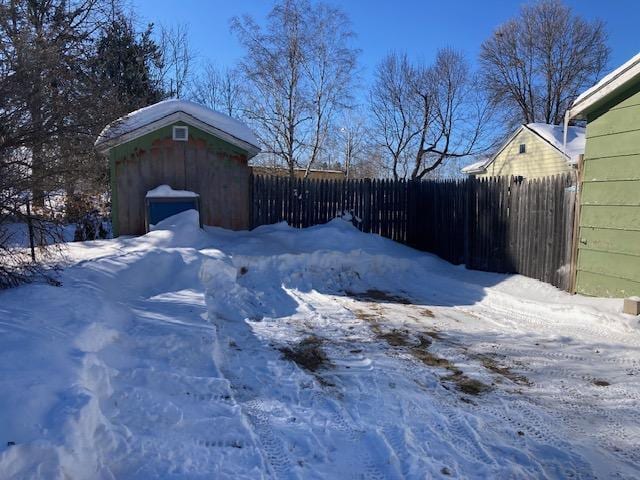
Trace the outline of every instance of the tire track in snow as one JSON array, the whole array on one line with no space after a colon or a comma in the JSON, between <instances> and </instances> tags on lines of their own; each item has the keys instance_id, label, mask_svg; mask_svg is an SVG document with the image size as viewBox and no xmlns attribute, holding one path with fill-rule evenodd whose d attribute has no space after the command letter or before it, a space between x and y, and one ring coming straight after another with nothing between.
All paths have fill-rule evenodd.
<instances>
[{"instance_id":1,"label":"tire track in snow","mask_svg":"<svg viewBox=\"0 0 640 480\"><path fill-rule=\"evenodd\" d=\"M488 400L479 399L469 407L483 412L483 416L487 418L495 418L498 425L511 425L514 432L521 430L528 432L528 437L533 438L543 448L554 448L562 457L564 451L572 451L570 444L560 438L550 429L546 427L548 419L540 416L538 408L522 403L517 404L520 411L519 415L526 411L525 417L516 417L505 414L502 407L492 407L485 404ZM462 449L467 457L472 458L495 475L500 471L500 467L495 463L495 459L482 446L482 440L478 438L476 430L461 419L459 404L456 408L449 408L451 402L449 398L437 406L438 411L442 413L448 419L446 423L436 423L439 435L448 439L451 443L456 445L459 454ZM571 467L561 470L568 476L577 476L591 478L593 473L588 462L574 452ZM437 351L442 354L448 359L469 359L469 353L466 348L462 351L455 351L463 346L465 342L459 339L447 339L445 349L441 348ZM538 475L545 476L545 471L542 465L533 464L529 468L534 468ZM441 329L446 333L446 323ZM574 354L575 359L583 358ZM471 441L475 436L477 443ZM434 393L435 398L442 397ZM560 468L556 464L552 468ZM490 349L494 354L496 349ZM434 344L439 342L435 339Z\"/></svg>"},{"instance_id":2,"label":"tire track in snow","mask_svg":"<svg viewBox=\"0 0 640 480\"><path fill-rule=\"evenodd\" d=\"M357 423L344 407L335 400L328 398L328 394L322 390L320 386L305 373L285 360L270 355L264 344L252 345L255 341L246 330L241 334L224 329L220 329L221 336L227 336L240 350L228 349L225 355L227 364L222 368L235 390L235 396L250 421L276 477L281 478L301 478L295 471L299 470L298 461L292 458L289 453L290 449L276 432L273 424L274 412L259 399L262 395L277 399L282 380L279 376L278 364L295 371L289 389L300 390L302 384L312 383L308 400L299 397L293 411L287 412L304 422L304 417L295 414L295 407L303 411L313 412L314 416L326 418L325 429L343 433L346 442L342 447L348 447L351 458L351 471L357 471L362 474L361 478L374 480L401 477L386 465L382 470L380 461L372 456L371 451L382 452L382 457L396 454L389 452L385 442L373 432L368 431L366 427ZM234 374L234 366L251 364L256 362L268 366L260 372L264 376L261 382L256 382L247 376ZM254 390L256 383L260 384L271 385L269 393ZM318 438L310 424L305 430L322 445L322 439ZM371 370L370 362L365 360L359 362L367 372ZM302 458L304 464L312 459ZM289 395L286 388L281 394ZM340 444L333 447L340 450ZM245 387L251 384L251 390ZM338 373L332 370L331 375Z\"/></svg>"},{"instance_id":3,"label":"tire track in snow","mask_svg":"<svg viewBox=\"0 0 640 480\"><path fill-rule=\"evenodd\" d=\"M456 307L461 310L483 315L486 320L504 319L510 322L516 321L516 325L524 323L536 326L536 330L550 331L556 334L563 329L567 329L575 333L579 333L582 337L586 336L591 337L599 342L605 341L634 346L638 344L639 336L637 332L631 331L623 334L615 333L610 329L599 327L600 323L592 313L585 313L586 316L591 317L597 321L591 322L584 319L579 319L569 322L566 317L566 313L537 303L525 302L535 306L536 314L530 313L524 310L521 305L517 308L510 306L513 300L509 298L505 299L504 294L494 294L481 303L470 308L464 307ZM570 310L577 307L564 307L560 310Z\"/></svg>"},{"instance_id":4,"label":"tire track in snow","mask_svg":"<svg viewBox=\"0 0 640 480\"><path fill-rule=\"evenodd\" d=\"M537 334L541 332L556 338L561 336L582 338L582 343L569 346L589 353L582 354L558 351L558 344L527 346L506 346L499 343L477 344L476 349L500 353L518 361L517 369L560 381L584 382L584 386L578 386L574 383L562 383L557 394L551 393L548 399L539 402L534 395L527 399L556 420L555 424L584 438L593 438L606 453L630 465L640 465L640 437L637 432L640 424L640 415L630 409L625 409L623 413L611 408L606 402L607 392L611 385L603 387L593 386L597 381L601 381L606 370L602 364L629 369L631 376L640 363L637 359L619 356L616 346L611 353L601 351L603 342L614 342L620 345L636 345L635 332L624 335L616 334L605 328L591 328L582 320L577 319L575 324L561 318L552 320L543 317L544 311L539 314L525 313L491 301L474 307L469 312L486 322L495 323L507 318L506 324L518 327L531 327ZM528 411L529 417L524 422L518 421L515 425L521 428L532 423L536 428L530 432L540 438L552 438L548 429L542 429L543 421L531 421L531 407L520 405L520 413ZM632 402L637 401L640 397L637 385L622 386L618 384L618 395L613 397L613 404L619 406L620 396ZM565 474L588 476L588 464L580 462ZM600 419L600 426L587 425L586 419ZM585 336L596 342L594 347L584 340ZM546 312L553 318L558 312ZM591 364L593 374L585 368ZM570 445L566 444L563 448L570 452ZM513 418L509 417L504 420L513 423ZM627 425L632 425L632 431L628 430ZM623 425L620 418L626 418Z\"/></svg>"}]
</instances>

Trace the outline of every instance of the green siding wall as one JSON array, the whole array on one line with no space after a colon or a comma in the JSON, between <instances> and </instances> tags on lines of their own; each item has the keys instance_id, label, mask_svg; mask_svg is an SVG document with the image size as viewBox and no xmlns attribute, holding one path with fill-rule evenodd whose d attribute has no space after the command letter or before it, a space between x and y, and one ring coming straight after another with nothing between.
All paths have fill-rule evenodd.
<instances>
[{"instance_id":1,"label":"green siding wall","mask_svg":"<svg viewBox=\"0 0 640 480\"><path fill-rule=\"evenodd\" d=\"M596 111L588 115L586 147L582 190L576 289L578 293L601 296L622 297L640 294L640 81Z\"/></svg>"}]
</instances>

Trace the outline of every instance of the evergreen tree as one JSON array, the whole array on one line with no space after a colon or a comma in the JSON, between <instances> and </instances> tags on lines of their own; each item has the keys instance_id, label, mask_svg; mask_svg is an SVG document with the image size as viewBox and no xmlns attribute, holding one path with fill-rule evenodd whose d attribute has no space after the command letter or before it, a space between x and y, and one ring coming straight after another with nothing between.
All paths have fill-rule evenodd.
<instances>
[{"instance_id":1,"label":"evergreen tree","mask_svg":"<svg viewBox=\"0 0 640 480\"><path fill-rule=\"evenodd\" d=\"M163 66L163 55L159 46L152 37L153 33L153 24L149 24L143 32L137 33L130 19L121 14L117 14L113 20L103 29L97 42L94 69L95 75L101 85L108 91L111 98L116 98L123 113L134 110L159 101L167 96L162 87L160 72Z\"/></svg>"}]
</instances>

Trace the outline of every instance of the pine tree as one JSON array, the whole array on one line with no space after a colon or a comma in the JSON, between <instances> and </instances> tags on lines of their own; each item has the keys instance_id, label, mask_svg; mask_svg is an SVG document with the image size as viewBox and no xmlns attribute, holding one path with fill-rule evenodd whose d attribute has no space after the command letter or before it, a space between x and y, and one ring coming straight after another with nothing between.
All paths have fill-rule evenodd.
<instances>
[{"instance_id":1,"label":"pine tree","mask_svg":"<svg viewBox=\"0 0 640 480\"><path fill-rule=\"evenodd\" d=\"M95 59L93 67L96 77L102 86L107 89L112 99L116 98L124 113L155 103L167 96L163 89L159 73L163 65L163 55L161 49L152 37L153 33L153 24L149 24L141 34L136 32L130 19L119 13L103 30L97 42Z\"/></svg>"}]
</instances>

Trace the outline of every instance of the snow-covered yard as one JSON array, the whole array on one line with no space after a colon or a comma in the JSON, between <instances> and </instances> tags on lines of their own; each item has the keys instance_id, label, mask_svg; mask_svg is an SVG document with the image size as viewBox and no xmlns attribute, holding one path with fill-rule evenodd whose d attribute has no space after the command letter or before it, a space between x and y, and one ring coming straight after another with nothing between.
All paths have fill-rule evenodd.
<instances>
[{"instance_id":1,"label":"snow-covered yard","mask_svg":"<svg viewBox=\"0 0 640 480\"><path fill-rule=\"evenodd\" d=\"M70 244L68 266L61 275L62 286L29 285L0 293L0 478L612 478L640 477L640 334L637 319L618 313L619 301L573 297L531 279L469 271L376 236L363 234L342 220L300 231L279 224L239 233L216 229L198 230L192 211L163 222L156 231L139 238Z\"/></svg>"}]
</instances>

